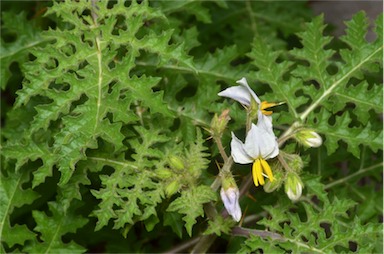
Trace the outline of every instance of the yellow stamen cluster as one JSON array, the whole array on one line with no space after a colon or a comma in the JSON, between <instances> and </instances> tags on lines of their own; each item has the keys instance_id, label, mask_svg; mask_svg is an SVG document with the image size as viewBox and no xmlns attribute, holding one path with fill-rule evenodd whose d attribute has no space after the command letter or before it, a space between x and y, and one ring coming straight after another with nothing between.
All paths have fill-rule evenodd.
<instances>
[{"instance_id":1,"label":"yellow stamen cluster","mask_svg":"<svg viewBox=\"0 0 384 254\"><path fill-rule=\"evenodd\" d=\"M265 183L263 173L265 173L268 177L271 182L275 180L274 179L272 171L269 165L264 159L260 158L259 158L255 160L252 167L252 173L255 186L264 185Z\"/></svg>"},{"instance_id":2,"label":"yellow stamen cluster","mask_svg":"<svg viewBox=\"0 0 384 254\"><path fill-rule=\"evenodd\" d=\"M273 103L265 101L263 101L262 103L261 101L260 109L263 114L269 116L270 114L271 116L273 112L271 111L267 111L266 109L279 105L281 104L279 103Z\"/></svg>"}]
</instances>

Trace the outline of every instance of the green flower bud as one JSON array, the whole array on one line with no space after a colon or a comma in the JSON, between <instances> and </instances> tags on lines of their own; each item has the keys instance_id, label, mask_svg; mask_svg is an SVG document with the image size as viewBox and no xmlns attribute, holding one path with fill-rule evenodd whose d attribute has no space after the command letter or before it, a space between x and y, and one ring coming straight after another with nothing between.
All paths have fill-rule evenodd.
<instances>
[{"instance_id":1,"label":"green flower bud","mask_svg":"<svg viewBox=\"0 0 384 254\"><path fill-rule=\"evenodd\" d=\"M304 165L304 164L300 156L295 154L290 154L287 158L287 162L291 169L295 171L296 173L300 173Z\"/></svg>"},{"instance_id":2,"label":"green flower bud","mask_svg":"<svg viewBox=\"0 0 384 254\"><path fill-rule=\"evenodd\" d=\"M180 187L180 183L176 180L175 180L171 182L166 186L165 191L166 195L169 197L176 193L179 189Z\"/></svg>"},{"instance_id":3,"label":"green flower bud","mask_svg":"<svg viewBox=\"0 0 384 254\"><path fill-rule=\"evenodd\" d=\"M300 178L296 173L292 172L288 172L287 175L287 177L285 183L285 192L289 198L290 199L293 201L298 201L301 196L304 186Z\"/></svg>"},{"instance_id":4,"label":"green flower bud","mask_svg":"<svg viewBox=\"0 0 384 254\"><path fill-rule=\"evenodd\" d=\"M155 172L156 176L162 179L166 179L171 177L173 174L170 170L163 168L159 168L161 169L156 169Z\"/></svg>"},{"instance_id":5,"label":"green flower bud","mask_svg":"<svg viewBox=\"0 0 384 254\"><path fill-rule=\"evenodd\" d=\"M322 142L322 140L321 136L314 131L310 129L303 129L299 131L295 134L295 136L296 140L300 143L307 147L317 147L321 146Z\"/></svg>"},{"instance_id":6,"label":"green flower bud","mask_svg":"<svg viewBox=\"0 0 384 254\"><path fill-rule=\"evenodd\" d=\"M280 188L282 184L284 179L284 175L281 169L273 169L274 175L274 181L267 181L263 186L264 191L268 193L270 193Z\"/></svg>"},{"instance_id":7,"label":"green flower bud","mask_svg":"<svg viewBox=\"0 0 384 254\"><path fill-rule=\"evenodd\" d=\"M211 122L211 132L212 136L220 138L222 135L230 119L229 113L229 109L225 109L221 114L219 117L215 114Z\"/></svg>"},{"instance_id":8,"label":"green flower bud","mask_svg":"<svg viewBox=\"0 0 384 254\"><path fill-rule=\"evenodd\" d=\"M172 169L180 170L184 169L184 164L182 160L178 157L174 155L170 155L172 156L169 156L168 160L170 165Z\"/></svg>"}]
</instances>

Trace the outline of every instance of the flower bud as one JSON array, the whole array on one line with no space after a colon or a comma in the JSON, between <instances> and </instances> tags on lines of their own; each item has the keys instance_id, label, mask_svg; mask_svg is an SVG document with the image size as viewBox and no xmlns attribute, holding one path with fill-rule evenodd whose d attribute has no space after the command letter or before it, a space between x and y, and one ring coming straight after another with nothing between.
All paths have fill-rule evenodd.
<instances>
[{"instance_id":1,"label":"flower bud","mask_svg":"<svg viewBox=\"0 0 384 254\"><path fill-rule=\"evenodd\" d=\"M239 203L239 191L237 187L235 188L231 187L227 189L221 188L220 194L224 205L229 215L231 215L234 220L238 222L241 218L242 214L241 209Z\"/></svg>"},{"instance_id":2,"label":"flower bud","mask_svg":"<svg viewBox=\"0 0 384 254\"><path fill-rule=\"evenodd\" d=\"M304 164L300 156L296 154L289 154L288 156L287 154L286 160L291 169L295 171L296 173L300 173L304 165Z\"/></svg>"},{"instance_id":3,"label":"flower bud","mask_svg":"<svg viewBox=\"0 0 384 254\"><path fill-rule=\"evenodd\" d=\"M222 187L220 192L221 198L226 209L229 215L231 215L234 220L238 222L241 218L242 214L241 209L239 203L239 190L233 177L231 173L227 173L223 175L222 180Z\"/></svg>"},{"instance_id":4,"label":"flower bud","mask_svg":"<svg viewBox=\"0 0 384 254\"><path fill-rule=\"evenodd\" d=\"M169 161L169 165L170 165L172 169L180 170L184 169L184 164L182 160L178 157L174 155L170 155L172 156L169 156L168 161Z\"/></svg>"},{"instance_id":5,"label":"flower bud","mask_svg":"<svg viewBox=\"0 0 384 254\"><path fill-rule=\"evenodd\" d=\"M292 172L288 172L287 175L287 177L285 183L285 191L289 199L290 199L293 201L297 201L301 196L303 187L304 187L302 182L300 178L297 174Z\"/></svg>"},{"instance_id":6,"label":"flower bud","mask_svg":"<svg viewBox=\"0 0 384 254\"><path fill-rule=\"evenodd\" d=\"M180 186L179 182L176 180L175 180L171 182L166 186L165 191L166 195L169 197L176 193L179 190Z\"/></svg>"},{"instance_id":7,"label":"flower bud","mask_svg":"<svg viewBox=\"0 0 384 254\"><path fill-rule=\"evenodd\" d=\"M219 137L219 139L222 135L230 119L229 113L229 109L225 109L221 114L219 117L215 114L211 122L211 132L212 136Z\"/></svg>"},{"instance_id":8,"label":"flower bud","mask_svg":"<svg viewBox=\"0 0 384 254\"><path fill-rule=\"evenodd\" d=\"M274 175L274 181L267 181L263 186L264 191L268 193L270 193L280 188L283 182L283 174L282 170L273 169Z\"/></svg>"},{"instance_id":9,"label":"flower bud","mask_svg":"<svg viewBox=\"0 0 384 254\"><path fill-rule=\"evenodd\" d=\"M170 170L162 168L158 169L156 169L155 172L156 176L162 179L170 178L173 174Z\"/></svg>"},{"instance_id":10,"label":"flower bud","mask_svg":"<svg viewBox=\"0 0 384 254\"><path fill-rule=\"evenodd\" d=\"M322 140L321 136L314 131L309 129L303 129L296 133L295 137L299 143L300 143L308 147L318 147L322 144Z\"/></svg>"}]
</instances>

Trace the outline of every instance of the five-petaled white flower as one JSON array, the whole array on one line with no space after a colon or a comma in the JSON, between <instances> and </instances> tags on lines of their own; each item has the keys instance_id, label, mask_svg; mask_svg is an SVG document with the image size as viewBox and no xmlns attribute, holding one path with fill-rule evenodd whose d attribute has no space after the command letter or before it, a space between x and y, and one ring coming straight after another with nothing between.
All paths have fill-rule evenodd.
<instances>
[{"instance_id":1,"label":"five-petaled white flower","mask_svg":"<svg viewBox=\"0 0 384 254\"><path fill-rule=\"evenodd\" d=\"M260 117L261 112L259 112L259 117L257 125L253 124L247 135L244 143L237 138L233 132L232 134L231 149L232 157L236 163L245 164L253 163L252 170L253 179L256 186L265 185L264 176L268 177L270 181L274 180L272 171L266 160L277 156L279 152L278 144L275 136L273 133L271 123L265 123L265 118Z\"/></svg>"},{"instance_id":2,"label":"five-petaled white flower","mask_svg":"<svg viewBox=\"0 0 384 254\"><path fill-rule=\"evenodd\" d=\"M239 86L236 86L230 87L218 93L218 95L223 97L227 97L239 102L244 105L248 107L252 106L252 100L253 100L259 105L259 109L263 114L264 115L268 116L272 114L272 111L267 111L266 109L277 105L279 104L274 103L270 103L266 101L261 102L259 98L255 93L249 86L247 82L246 78L243 77L243 78L235 82L239 84Z\"/></svg>"}]
</instances>

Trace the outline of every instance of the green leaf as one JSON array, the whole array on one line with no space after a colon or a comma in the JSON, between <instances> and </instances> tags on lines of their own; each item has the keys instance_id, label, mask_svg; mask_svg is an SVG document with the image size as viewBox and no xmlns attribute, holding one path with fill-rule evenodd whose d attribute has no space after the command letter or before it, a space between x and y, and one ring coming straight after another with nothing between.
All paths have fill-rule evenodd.
<instances>
[{"instance_id":1,"label":"green leaf","mask_svg":"<svg viewBox=\"0 0 384 254\"><path fill-rule=\"evenodd\" d=\"M236 223L234 220L230 219L225 219L221 216L216 216L213 220L209 220L208 223L208 227L204 233L206 235L212 234L216 234L217 236L221 236L222 233L227 234L229 234L232 228Z\"/></svg>"},{"instance_id":2,"label":"green leaf","mask_svg":"<svg viewBox=\"0 0 384 254\"><path fill-rule=\"evenodd\" d=\"M331 114L325 110L321 110L318 114L314 115L314 118L310 117L308 121L312 126L316 126L314 129L317 131L326 135L326 139L324 143L328 150L328 154L332 153L339 147L338 141L341 140L348 144L348 151L352 153L355 157L359 158L360 154L360 150L359 145L361 144L365 145L369 147L375 152L382 148L383 135L382 131L376 131L372 130L370 122L365 126L349 128L345 128L351 124L352 120L348 112L347 112L340 116L335 116L335 123L331 125L328 123L328 119L331 118Z\"/></svg>"},{"instance_id":3,"label":"green leaf","mask_svg":"<svg viewBox=\"0 0 384 254\"><path fill-rule=\"evenodd\" d=\"M182 224L178 222L180 222L182 218L182 215L176 212L166 212L168 213L164 213L164 225L167 226L167 225L171 227L174 233L176 233L179 238L182 238L182 234L183 232L182 228Z\"/></svg>"},{"instance_id":4,"label":"green leaf","mask_svg":"<svg viewBox=\"0 0 384 254\"><path fill-rule=\"evenodd\" d=\"M29 181L29 174L28 170L23 172L9 172L8 176L1 174L0 187L0 238L2 242L7 244L11 248L16 244L23 245L26 240L34 239L35 234L28 229L26 225L11 225L10 221L10 217L12 213L15 208L20 207L24 205L30 204L39 197L39 194L31 189L27 189L23 188L23 184Z\"/></svg>"},{"instance_id":5,"label":"green leaf","mask_svg":"<svg viewBox=\"0 0 384 254\"><path fill-rule=\"evenodd\" d=\"M196 218L200 216L204 216L203 204L216 200L216 193L208 186L201 185L199 186L190 188L181 192L181 196L176 199L168 206L167 211L172 212L176 211L181 214L186 214L182 219L186 222L185 227L187 231L190 236L192 235L192 226L197 223Z\"/></svg>"},{"instance_id":6,"label":"green leaf","mask_svg":"<svg viewBox=\"0 0 384 254\"><path fill-rule=\"evenodd\" d=\"M45 212L35 210L32 213L37 225L34 229L41 234L40 241L36 239L29 245L25 246L25 251L39 253L68 253L69 250L72 253L83 253L85 249L72 241L68 243L63 243L62 238L66 233L75 233L77 229L83 226L87 223L88 219L79 216L75 211L69 210L64 210L60 203L50 202L48 204L52 216L48 216Z\"/></svg>"},{"instance_id":7,"label":"green leaf","mask_svg":"<svg viewBox=\"0 0 384 254\"><path fill-rule=\"evenodd\" d=\"M132 156L133 161L124 161L120 158L116 159L96 157L91 158L103 164L113 166L114 172L110 175L100 175L102 186L99 190L92 190L92 194L101 201L99 205L99 209L94 211L94 214L98 219L96 230L99 230L108 224L109 220L114 219L114 229L124 228L127 224L133 225L137 221L143 221L150 219L154 224L153 216L157 217L157 213L155 209L158 203L160 203L164 197L163 190L163 185L155 180L156 178L152 171L153 170L166 162L160 160L165 160L164 155L161 150L154 148L162 142L168 141L166 137L155 131L146 129L138 126L136 130L138 134L136 138L129 141L136 152ZM154 227L153 223L149 228Z\"/></svg>"},{"instance_id":8,"label":"green leaf","mask_svg":"<svg viewBox=\"0 0 384 254\"><path fill-rule=\"evenodd\" d=\"M27 145L24 150L32 151L43 144L25 142L42 130L46 132L46 139L53 143L48 150L35 156L28 156L26 152L20 157L16 157L13 151L18 149L21 144L10 140L5 145L5 158L17 158L19 167L27 161L41 158L47 166L39 170L39 176L35 185L40 184L45 177L51 175L51 165L56 165L61 173L60 185L66 184L73 175L77 162L86 159L85 150L97 148L97 139L102 139L115 145L115 151L123 148L122 120L125 124L138 122L140 112L147 110L153 114L158 113L170 118L172 114L162 99L162 92L152 91L160 79L156 77L138 76L129 73L135 68L135 61L140 55L140 51L146 51L152 54L158 54L164 63L175 60L182 65L191 65L191 60L180 45L169 45L172 30L161 31L158 35L156 30L147 29L146 23L164 19L162 14L149 7L147 1L140 4L134 2L127 8L122 0L109 9L106 2L98 2L96 8L90 3L81 2L73 4L65 3L55 3L46 14L56 14L65 23L74 25L73 29L68 28L51 30L44 34L44 40L52 41L44 47L31 50L36 59L25 64L22 69L25 75L23 89L19 90L15 107L29 107L36 97L45 98L33 107L36 111L28 129L24 130L22 138L16 137ZM88 14L72 16L68 13L81 13L85 10L89 11ZM97 19L93 20L92 12L97 12Z\"/></svg>"},{"instance_id":9,"label":"green leaf","mask_svg":"<svg viewBox=\"0 0 384 254\"><path fill-rule=\"evenodd\" d=\"M15 13L11 11L1 12L2 26L2 38L0 42L1 76L0 84L2 89L4 90L12 73L9 68L12 63L16 62L20 64L28 60L28 54L31 49L47 41L41 35L41 31L38 27L35 20L27 20L27 16L25 12ZM16 37L10 42L3 41L3 38L9 36Z\"/></svg>"}]
</instances>

